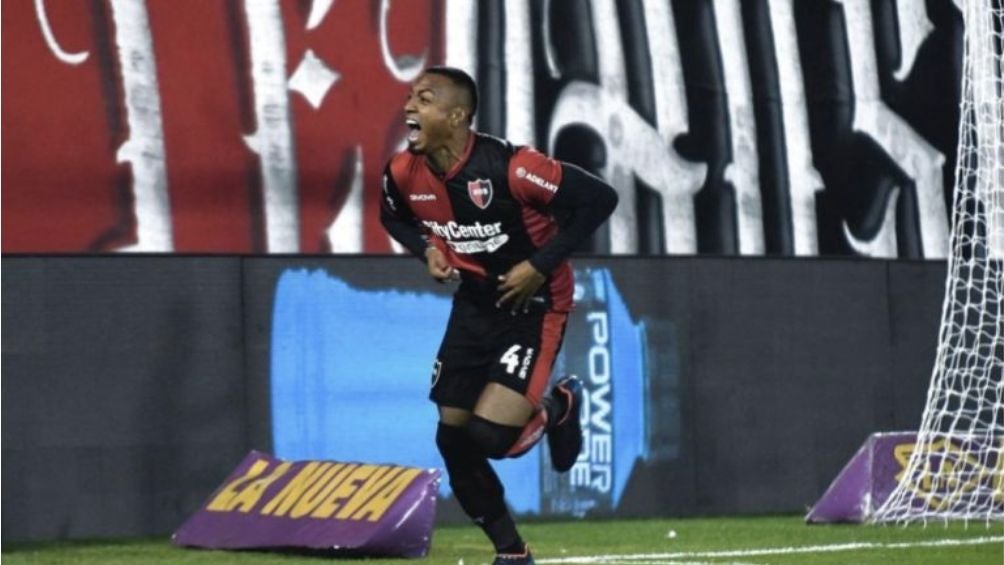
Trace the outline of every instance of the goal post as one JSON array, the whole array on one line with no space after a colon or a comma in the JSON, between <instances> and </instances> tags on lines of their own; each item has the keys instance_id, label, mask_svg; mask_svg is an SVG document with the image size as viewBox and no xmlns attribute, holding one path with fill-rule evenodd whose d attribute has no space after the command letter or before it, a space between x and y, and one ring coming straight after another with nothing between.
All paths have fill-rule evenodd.
<instances>
[{"instance_id":1,"label":"goal post","mask_svg":"<svg viewBox=\"0 0 1004 565\"><path fill-rule=\"evenodd\" d=\"M871 517L872 522L907 522L935 520L1004 520L1004 267L1004 91L1004 10L1001 0L961 0L965 28L958 152L953 200L952 229L939 342L925 409L913 452L893 492Z\"/></svg>"}]
</instances>

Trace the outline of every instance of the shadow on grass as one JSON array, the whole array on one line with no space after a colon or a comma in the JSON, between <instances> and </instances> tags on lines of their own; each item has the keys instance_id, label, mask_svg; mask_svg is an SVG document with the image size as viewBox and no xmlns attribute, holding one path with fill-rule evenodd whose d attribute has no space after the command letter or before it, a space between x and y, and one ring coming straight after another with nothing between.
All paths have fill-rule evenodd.
<instances>
[{"instance_id":1,"label":"shadow on grass","mask_svg":"<svg viewBox=\"0 0 1004 565\"><path fill-rule=\"evenodd\" d=\"M65 540L47 541L28 541L4 542L0 548L3 554L12 554L45 551L74 550L92 548L110 548L143 545L156 545L163 549L185 550L203 553L222 551L229 553L268 556L286 556L323 559L334 559L354 561L370 560L376 558L392 559L400 556L374 554L346 549L316 549L297 547L286 547L239 549L217 549L171 545L169 538L157 538L132 538Z\"/></svg>"},{"instance_id":2,"label":"shadow on grass","mask_svg":"<svg viewBox=\"0 0 1004 565\"><path fill-rule=\"evenodd\" d=\"M161 542L165 545L169 545L169 539L160 537L154 538L101 538L70 540L35 540L10 542L4 541L0 547L1 553L13 553L39 551L47 551L63 549L78 549L92 547L110 547L134 545L138 543L149 544Z\"/></svg>"}]
</instances>

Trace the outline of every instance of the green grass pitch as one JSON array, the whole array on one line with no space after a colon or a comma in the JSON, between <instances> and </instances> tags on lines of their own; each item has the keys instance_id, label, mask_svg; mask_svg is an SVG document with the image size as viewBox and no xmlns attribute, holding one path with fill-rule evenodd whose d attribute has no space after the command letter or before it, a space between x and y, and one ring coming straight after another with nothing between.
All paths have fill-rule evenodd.
<instances>
[{"instance_id":1,"label":"green grass pitch","mask_svg":"<svg viewBox=\"0 0 1004 565\"><path fill-rule=\"evenodd\" d=\"M927 564L1004 565L1004 523L937 524L907 526L805 525L799 517L757 517L751 518L683 519L555 522L526 523L520 527L540 564L652 565L656 564L807 565L825 564L856 565L923 565ZM4 565L35 564L61 564L72 565L115 564L312 565L333 560L325 557L287 555L264 552L228 552L182 549L171 546L166 539L34 543L4 543L2 557ZM479 530L471 526L437 528L429 557L422 560L384 559L350 560L374 565L414 563L479 565L492 562L491 548Z\"/></svg>"}]
</instances>

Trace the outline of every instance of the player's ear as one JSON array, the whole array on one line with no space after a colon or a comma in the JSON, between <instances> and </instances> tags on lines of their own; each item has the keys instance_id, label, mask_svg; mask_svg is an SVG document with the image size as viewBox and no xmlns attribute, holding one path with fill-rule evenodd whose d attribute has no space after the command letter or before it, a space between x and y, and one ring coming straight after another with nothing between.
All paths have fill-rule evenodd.
<instances>
[{"instance_id":1,"label":"player's ear","mask_svg":"<svg viewBox=\"0 0 1004 565\"><path fill-rule=\"evenodd\" d=\"M464 121L465 117L465 113L462 107L456 106L451 110L450 115L450 123L452 127L458 127Z\"/></svg>"}]
</instances>

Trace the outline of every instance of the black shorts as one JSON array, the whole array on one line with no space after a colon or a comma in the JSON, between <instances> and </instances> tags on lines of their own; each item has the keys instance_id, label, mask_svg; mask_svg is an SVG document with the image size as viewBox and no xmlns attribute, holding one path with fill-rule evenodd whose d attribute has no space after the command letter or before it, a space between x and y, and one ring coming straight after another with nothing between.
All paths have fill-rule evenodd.
<instances>
[{"instance_id":1,"label":"black shorts","mask_svg":"<svg viewBox=\"0 0 1004 565\"><path fill-rule=\"evenodd\" d=\"M555 312L539 306L531 308L530 312L514 315L506 308L498 309L490 302L472 300L459 293L455 297L447 328L433 368L430 399L438 405L459 408L472 411L487 383L496 382L525 396L535 407L539 406L550 378L550 374L564 335L567 313Z\"/></svg>"}]
</instances>

